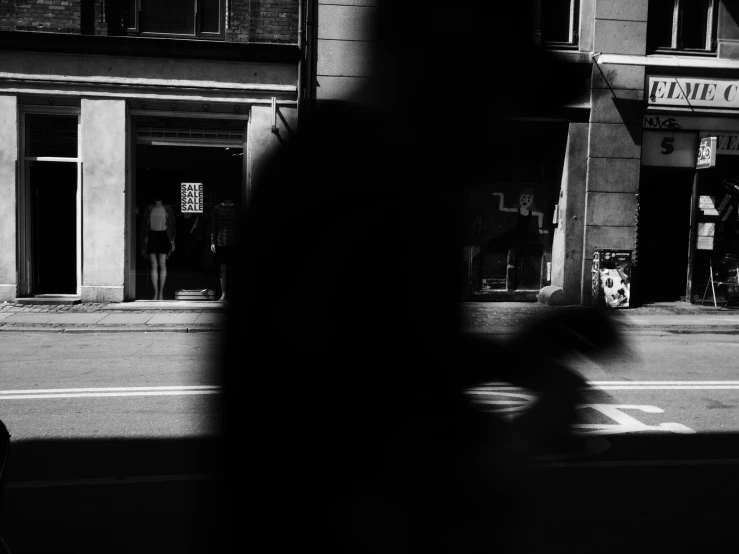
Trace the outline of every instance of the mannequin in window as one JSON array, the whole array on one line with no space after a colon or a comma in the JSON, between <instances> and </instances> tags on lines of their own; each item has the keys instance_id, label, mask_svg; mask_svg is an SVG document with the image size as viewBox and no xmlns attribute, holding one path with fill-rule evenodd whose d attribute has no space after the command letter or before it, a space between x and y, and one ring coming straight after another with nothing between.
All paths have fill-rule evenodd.
<instances>
[{"instance_id":1,"label":"mannequin in window","mask_svg":"<svg viewBox=\"0 0 739 554\"><path fill-rule=\"evenodd\" d=\"M163 291L167 276L167 259L175 249L176 225L174 210L167 204L162 203L161 194L157 192L152 195L152 203L146 207L141 225L142 245L142 255L149 258L151 280L154 290L154 300L163 300Z\"/></svg>"},{"instance_id":2,"label":"mannequin in window","mask_svg":"<svg viewBox=\"0 0 739 554\"><path fill-rule=\"evenodd\" d=\"M227 299L227 281L228 265L232 263L235 247L237 243L237 233L239 220L241 212L239 207L229 199L225 200L213 208L211 220L211 251L215 253L220 267L220 282L222 294L219 300L224 303Z\"/></svg>"}]
</instances>

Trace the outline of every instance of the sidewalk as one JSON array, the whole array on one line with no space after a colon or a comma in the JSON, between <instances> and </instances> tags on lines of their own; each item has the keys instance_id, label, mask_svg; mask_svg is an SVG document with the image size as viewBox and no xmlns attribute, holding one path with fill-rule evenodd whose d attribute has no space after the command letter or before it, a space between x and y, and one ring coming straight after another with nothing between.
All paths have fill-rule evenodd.
<instances>
[{"instance_id":1,"label":"sidewalk","mask_svg":"<svg viewBox=\"0 0 739 554\"><path fill-rule=\"evenodd\" d=\"M636 308L617 309L609 310L608 314L620 325L623 332L642 332L650 331L674 334L704 334L711 333L730 334L739 333L739 309L697 305L681 302L658 303ZM499 335L515 333L529 323L553 310L582 310L580 306L558 307L551 307L536 303L486 303L479 302L462 304L462 322L463 332L469 333Z\"/></svg>"},{"instance_id":2,"label":"sidewalk","mask_svg":"<svg viewBox=\"0 0 739 554\"><path fill-rule=\"evenodd\" d=\"M213 332L224 330L227 305L219 302L143 301L137 302L108 304L94 303L84 303L73 305L44 305L26 306L10 303L0 304L0 332L22 332L37 331L62 333L99 332Z\"/></svg>"},{"instance_id":3,"label":"sidewalk","mask_svg":"<svg viewBox=\"0 0 739 554\"><path fill-rule=\"evenodd\" d=\"M31 306L9 303L0 303L0 332L35 331L66 333L93 332L216 332L224 330L228 305L218 302L157 301L139 301L113 304L87 303L72 305L41 305ZM682 333L739 333L739 309L699 306L678 302L655 304L638 308L610 310L609 315L622 326L623 332L638 332L653 331L677 334ZM579 310L583 307L551 307L536 303L510 302L469 302L460 304L462 315L462 330L466 333L498 335L514 334L537 318L556 310Z\"/></svg>"}]
</instances>

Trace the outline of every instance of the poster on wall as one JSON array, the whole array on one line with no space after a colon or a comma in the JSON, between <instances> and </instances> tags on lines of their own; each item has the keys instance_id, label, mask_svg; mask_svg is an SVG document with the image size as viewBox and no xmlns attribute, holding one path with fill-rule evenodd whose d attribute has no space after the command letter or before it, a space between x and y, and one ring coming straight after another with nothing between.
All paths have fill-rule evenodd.
<instances>
[{"instance_id":1,"label":"poster on wall","mask_svg":"<svg viewBox=\"0 0 739 554\"><path fill-rule=\"evenodd\" d=\"M203 213L203 183L181 183L181 213Z\"/></svg>"},{"instance_id":2,"label":"poster on wall","mask_svg":"<svg viewBox=\"0 0 739 554\"><path fill-rule=\"evenodd\" d=\"M715 223L711 222L698 222L698 228L696 248L700 250L713 250L714 246L715 228Z\"/></svg>"},{"instance_id":3,"label":"poster on wall","mask_svg":"<svg viewBox=\"0 0 739 554\"><path fill-rule=\"evenodd\" d=\"M630 304L630 286L632 259L632 251L612 250L595 251L593 257L593 301L595 305L610 308L627 308Z\"/></svg>"}]
</instances>

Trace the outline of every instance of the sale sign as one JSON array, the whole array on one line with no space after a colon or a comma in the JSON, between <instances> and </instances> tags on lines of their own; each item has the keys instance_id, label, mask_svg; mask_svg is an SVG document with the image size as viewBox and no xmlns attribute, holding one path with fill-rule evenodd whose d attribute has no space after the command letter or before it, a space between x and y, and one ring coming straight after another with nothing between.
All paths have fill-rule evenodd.
<instances>
[{"instance_id":1,"label":"sale sign","mask_svg":"<svg viewBox=\"0 0 739 554\"><path fill-rule=\"evenodd\" d=\"M203 183L181 183L181 213L203 213Z\"/></svg>"}]
</instances>

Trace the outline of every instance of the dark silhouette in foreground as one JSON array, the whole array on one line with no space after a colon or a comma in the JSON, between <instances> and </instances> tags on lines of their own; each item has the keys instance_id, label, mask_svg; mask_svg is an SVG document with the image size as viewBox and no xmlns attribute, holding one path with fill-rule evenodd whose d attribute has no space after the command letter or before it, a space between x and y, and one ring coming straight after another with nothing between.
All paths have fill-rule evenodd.
<instances>
[{"instance_id":1,"label":"dark silhouette in foreground","mask_svg":"<svg viewBox=\"0 0 739 554\"><path fill-rule=\"evenodd\" d=\"M225 414L227 504L235 510L226 527L236 545L248 520L248 540L276 552L373 553L508 551L521 513L514 510L528 453L568 447L569 427L582 380L561 365L562 350L597 347L615 338L606 319L591 311L565 322L579 328L580 340L552 320L529 332L524 359L483 340L460 336L457 308L462 266L462 208L465 188L490 175L485 149L505 107L517 108L536 97L526 76L538 71L537 80L553 73L543 53L528 45L522 15L516 8L472 2L455 5L471 28L433 52L433 63L421 37L434 21L443 22L446 5L441 3L381 2L377 73L355 102L328 102L310 113L257 180L245 220L222 368ZM539 408L513 427L473 405L464 391L477 384L503 378L540 392ZM449 90L438 76L445 72L452 79L470 79L476 95L492 107L472 127L470 114L458 120L443 112ZM515 40L517 61L491 56ZM552 350L545 341L562 331ZM508 100L508 82L519 92Z\"/></svg>"}]
</instances>

